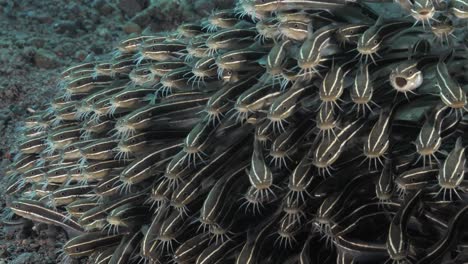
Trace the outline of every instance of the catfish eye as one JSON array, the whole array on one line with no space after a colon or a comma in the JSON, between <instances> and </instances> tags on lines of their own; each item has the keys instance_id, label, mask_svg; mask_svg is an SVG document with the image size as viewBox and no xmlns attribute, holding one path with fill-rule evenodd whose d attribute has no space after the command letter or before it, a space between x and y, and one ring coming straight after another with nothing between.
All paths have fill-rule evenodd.
<instances>
[{"instance_id":1,"label":"catfish eye","mask_svg":"<svg viewBox=\"0 0 468 264\"><path fill-rule=\"evenodd\" d=\"M229 60L232 61L234 60L234 57L230 56L232 57L229 57Z\"/></svg>"},{"instance_id":2,"label":"catfish eye","mask_svg":"<svg viewBox=\"0 0 468 264\"><path fill-rule=\"evenodd\" d=\"M111 185L109 184L108 183L105 187L109 189L110 187L111 189Z\"/></svg>"},{"instance_id":3,"label":"catfish eye","mask_svg":"<svg viewBox=\"0 0 468 264\"><path fill-rule=\"evenodd\" d=\"M79 213L80 212L83 211L83 208L79 207L81 208L78 208Z\"/></svg>"},{"instance_id":4,"label":"catfish eye","mask_svg":"<svg viewBox=\"0 0 468 264\"><path fill-rule=\"evenodd\" d=\"M294 24L294 28L298 28L298 24Z\"/></svg>"},{"instance_id":5,"label":"catfish eye","mask_svg":"<svg viewBox=\"0 0 468 264\"><path fill-rule=\"evenodd\" d=\"M128 97L129 96L125 95L121 98L126 99L128 99Z\"/></svg>"},{"instance_id":6,"label":"catfish eye","mask_svg":"<svg viewBox=\"0 0 468 264\"><path fill-rule=\"evenodd\" d=\"M136 119L137 121L141 121L142 118L141 117L137 117Z\"/></svg>"},{"instance_id":7,"label":"catfish eye","mask_svg":"<svg viewBox=\"0 0 468 264\"><path fill-rule=\"evenodd\" d=\"M376 44L379 42L376 40L374 40L373 43Z\"/></svg>"},{"instance_id":8,"label":"catfish eye","mask_svg":"<svg viewBox=\"0 0 468 264\"><path fill-rule=\"evenodd\" d=\"M349 30L349 33L352 34L355 32L353 30Z\"/></svg>"},{"instance_id":9,"label":"catfish eye","mask_svg":"<svg viewBox=\"0 0 468 264\"><path fill-rule=\"evenodd\" d=\"M61 192L60 194L61 196L65 196L67 194L65 192Z\"/></svg>"},{"instance_id":10,"label":"catfish eye","mask_svg":"<svg viewBox=\"0 0 468 264\"><path fill-rule=\"evenodd\" d=\"M409 70L408 73L411 75L414 73L413 70Z\"/></svg>"},{"instance_id":11,"label":"catfish eye","mask_svg":"<svg viewBox=\"0 0 468 264\"><path fill-rule=\"evenodd\" d=\"M92 151L95 152L96 150L96 148L92 148Z\"/></svg>"}]
</instances>

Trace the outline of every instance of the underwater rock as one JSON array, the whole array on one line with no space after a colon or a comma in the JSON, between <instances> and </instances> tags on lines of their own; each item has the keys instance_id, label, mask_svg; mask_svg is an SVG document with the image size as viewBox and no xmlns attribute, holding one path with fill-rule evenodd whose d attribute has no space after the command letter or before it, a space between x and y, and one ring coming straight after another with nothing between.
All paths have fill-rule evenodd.
<instances>
[{"instance_id":1,"label":"underwater rock","mask_svg":"<svg viewBox=\"0 0 468 264\"><path fill-rule=\"evenodd\" d=\"M79 23L69 20L60 20L62 21L58 21L53 24L54 31L59 34L65 34L65 33L72 36L77 34L77 33L80 28Z\"/></svg>"},{"instance_id":2,"label":"underwater rock","mask_svg":"<svg viewBox=\"0 0 468 264\"><path fill-rule=\"evenodd\" d=\"M125 33L129 34L136 33L140 33L142 29L141 28L139 25L133 22L129 21L130 22L125 23L122 28Z\"/></svg>"},{"instance_id":3,"label":"underwater rock","mask_svg":"<svg viewBox=\"0 0 468 264\"><path fill-rule=\"evenodd\" d=\"M26 253L23 253L10 262L10 264L31 264L35 263L36 260L37 262L37 257L36 259L33 253L29 253L25 252Z\"/></svg>"},{"instance_id":4,"label":"underwater rock","mask_svg":"<svg viewBox=\"0 0 468 264\"><path fill-rule=\"evenodd\" d=\"M109 4L109 2L105 0L94 0L92 4L92 5L99 13L103 15L107 15L111 14L114 10L113 6Z\"/></svg>"},{"instance_id":5,"label":"underwater rock","mask_svg":"<svg viewBox=\"0 0 468 264\"><path fill-rule=\"evenodd\" d=\"M134 0L119 0L117 4L120 9L130 18L134 16L139 12L143 10L143 8L141 4L139 3L142 1Z\"/></svg>"},{"instance_id":6,"label":"underwater rock","mask_svg":"<svg viewBox=\"0 0 468 264\"><path fill-rule=\"evenodd\" d=\"M33 59L36 66L40 68L49 69L55 68L59 66L60 64L55 54L52 52L48 50L42 49L41 48L36 50Z\"/></svg>"}]
</instances>

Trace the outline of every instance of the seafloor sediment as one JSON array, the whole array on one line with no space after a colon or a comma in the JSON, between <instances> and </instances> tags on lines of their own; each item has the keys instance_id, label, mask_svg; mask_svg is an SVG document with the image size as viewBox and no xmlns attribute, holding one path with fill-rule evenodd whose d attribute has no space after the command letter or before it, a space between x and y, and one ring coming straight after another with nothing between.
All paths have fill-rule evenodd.
<instances>
[{"instance_id":1,"label":"seafloor sediment","mask_svg":"<svg viewBox=\"0 0 468 264\"><path fill-rule=\"evenodd\" d=\"M82 61L61 72L59 84L46 107L33 107L15 135L21 135L21 140L8 142L11 163L5 172L7 205L3 222L18 237L36 236L46 248L50 262L57 254L50 246L56 247L62 261L101 263L312 263L427 263L462 262L467 260L465 232L468 215L465 148L467 144L467 41L465 3L458 1L428 1L376 3L382 1L269 1L239 0L234 8L208 13L200 20L180 24L175 31L153 32L159 24L157 13L170 10L154 2L93 2L93 7L104 13L122 12L127 20L121 30L133 34L113 44L113 51L100 54L81 53ZM46 49L36 49L30 53L36 66L52 69L58 63ZM81 22L54 24L55 33L76 36L90 28ZM184 1L171 2L184 19L203 10Z\"/></svg>"}]
</instances>

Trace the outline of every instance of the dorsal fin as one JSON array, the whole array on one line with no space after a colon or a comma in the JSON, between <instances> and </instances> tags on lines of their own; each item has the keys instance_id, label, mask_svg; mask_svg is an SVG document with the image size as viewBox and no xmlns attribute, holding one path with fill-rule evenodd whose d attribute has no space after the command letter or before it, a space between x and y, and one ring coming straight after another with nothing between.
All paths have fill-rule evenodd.
<instances>
[{"instance_id":1,"label":"dorsal fin","mask_svg":"<svg viewBox=\"0 0 468 264\"><path fill-rule=\"evenodd\" d=\"M313 35L314 31L312 22L309 22L307 26L307 38L309 38Z\"/></svg>"}]
</instances>

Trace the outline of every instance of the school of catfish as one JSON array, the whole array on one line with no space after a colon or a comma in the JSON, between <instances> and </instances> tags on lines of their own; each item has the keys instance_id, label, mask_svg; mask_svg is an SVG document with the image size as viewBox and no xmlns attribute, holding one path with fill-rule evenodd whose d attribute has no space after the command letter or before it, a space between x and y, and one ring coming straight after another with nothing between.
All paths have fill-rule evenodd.
<instances>
[{"instance_id":1,"label":"school of catfish","mask_svg":"<svg viewBox=\"0 0 468 264\"><path fill-rule=\"evenodd\" d=\"M468 182L464 179L467 169L465 148L468 143L468 109L466 96L468 89L468 0L361 1L357 0L240 0L232 9L214 11L203 21L182 24L175 31L124 39L106 60L84 63L65 70L59 84L63 92L53 98L48 108L38 111L24 122L15 158L7 173L10 184L7 189L8 209L18 217L61 227L73 234L62 247L61 262L87 258L89 263L259 263L468 263ZM372 7L380 5L397 7L403 15L393 17Z\"/></svg>"}]
</instances>

